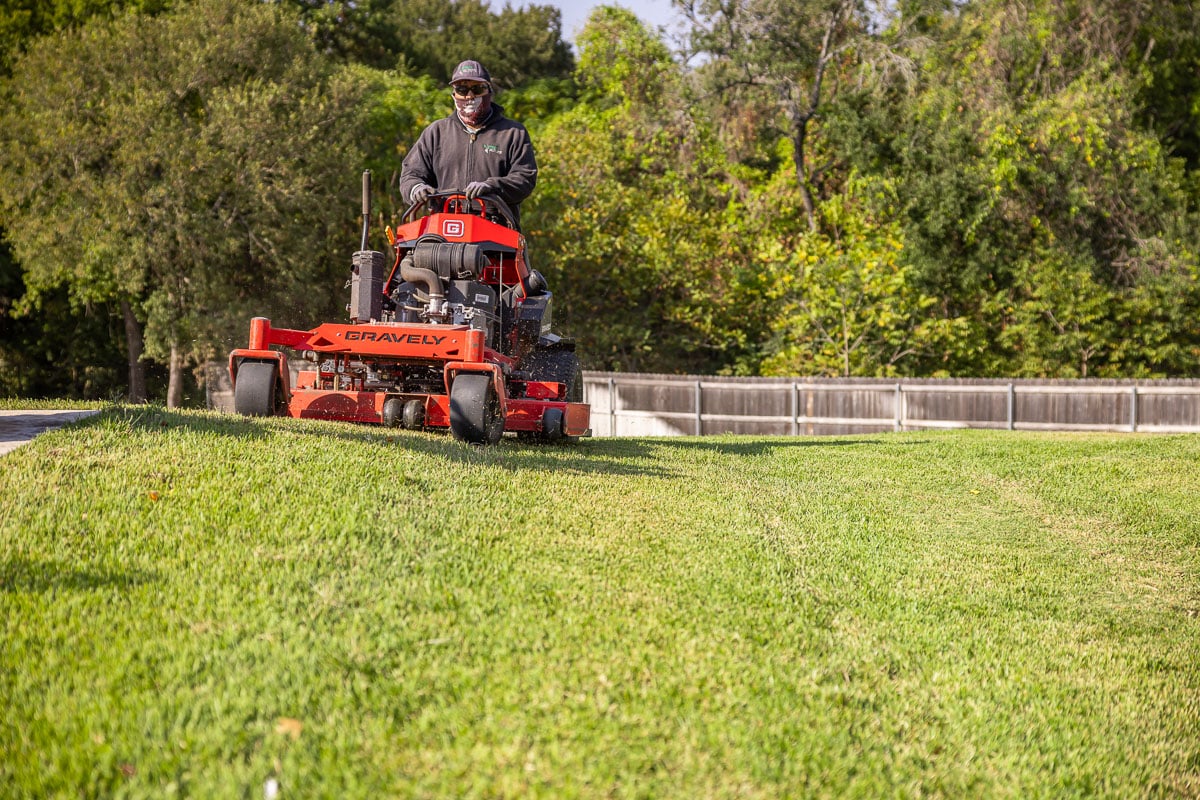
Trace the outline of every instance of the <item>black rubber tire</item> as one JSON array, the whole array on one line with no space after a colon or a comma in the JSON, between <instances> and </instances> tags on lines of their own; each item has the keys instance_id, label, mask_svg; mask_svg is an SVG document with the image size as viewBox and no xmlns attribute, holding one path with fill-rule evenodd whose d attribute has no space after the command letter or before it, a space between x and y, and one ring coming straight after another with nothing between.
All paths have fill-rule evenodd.
<instances>
[{"instance_id":1,"label":"black rubber tire","mask_svg":"<svg viewBox=\"0 0 1200 800\"><path fill-rule=\"evenodd\" d=\"M496 444L503 432L504 421L500 413L498 398L490 374L466 373L457 376L452 384L449 398L451 431L455 438L471 444Z\"/></svg>"},{"instance_id":2,"label":"black rubber tire","mask_svg":"<svg viewBox=\"0 0 1200 800\"><path fill-rule=\"evenodd\" d=\"M403 400L398 397L389 397L384 402L382 412L382 422L385 427L394 428L401 424L401 417L403 410Z\"/></svg>"},{"instance_id":3,"label":"black rubber tire","mask_svg":"<svg viewBox=\"0 0 1200 800\"><path fill-rule=\"evenodd\" d=\"M405 403L403 410L403 427L409 430L419 430L423 429L425 420L425 403L421 400L413 399Z\"/></svg>"},{"instance_id":4,"label":"black rubber tire","mask_svg":"<svg viewBox=\"0 0 1200 800\"><path fill-rule=\"evenodd\" d=\"M544 412L542 418L542 425L541 436L542 440L551 443L556 443L561 442L564 438L564 423L565 421L563 411L557 407L549 407Z\"/></svg>"},{"instance_id":5,"label":"black rubber tire","mask_svg":"<svg viewBox=\"0 0 1200 800\"><path fill-rule=\"evenodd\" d=\"M272 416L276 414L278 375L278 365L272 362L254 361L245 361L239 366L235 385L234 398L235 412L247 416Z\"/></svg>"},{"instance_id":6,"label":"black rubber tire","mask_svg":"<svg viewBox=\"0 0 1200 800\"><path fill-rule=\"evenodd\" d=\"M527 357L522 365L532 380L554 382L565 384L566 392L565 398L567 402L583 402L583 385L581 365L575 353L562 350L536 350Z\"/></svg>"}]
</instances>

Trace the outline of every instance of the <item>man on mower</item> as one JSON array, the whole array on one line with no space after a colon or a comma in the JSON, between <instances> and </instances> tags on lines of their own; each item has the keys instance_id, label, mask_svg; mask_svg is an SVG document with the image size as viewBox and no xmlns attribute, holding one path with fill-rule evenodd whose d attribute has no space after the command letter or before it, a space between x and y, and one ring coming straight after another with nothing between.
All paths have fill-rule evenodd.
<instances>
[{"instance_id":1,"label":"man on mower","mask_svg":"<svg viewBox=\"0 0 1200 800\"><path fill-rule=\"evenodd\" d=\"M513 211L514 222L519 223L519 203L532 193L536 183L537 167L530 137L523 125L504 116L503 109L493 101L493 89L489 73L478 61L468 60L457 65L450 81L455 105L455 113L428 125L403 161L400 183L401 196L413 203L423 202L438 190L462 189L469 199L490 195L497 196Z\"/></svg>"}]
</instances>

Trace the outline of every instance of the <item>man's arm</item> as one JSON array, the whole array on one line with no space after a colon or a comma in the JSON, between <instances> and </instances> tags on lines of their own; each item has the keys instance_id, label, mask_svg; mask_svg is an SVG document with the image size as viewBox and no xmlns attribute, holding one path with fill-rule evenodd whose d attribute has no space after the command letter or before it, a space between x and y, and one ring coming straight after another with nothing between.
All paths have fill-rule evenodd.
<instances>
[{"instance_id":1,"label":"man's arm","mask_svg":"<svg viewBox=\"0 0 1200 800\"><path fill-rule=\"evenodd\" d=\"M496 179L500 196L510 205L518 204L531 194L536 184L538 169L531 140L526 130L521 126L514 133L509 144L508 158L510 166L507 174Z\"/></svg>"},{"instance_id":2,"label":"man's arm","mask_svg":"<svg viewBox=\"0 0 1200 800\"><path fill-rule=\"evenodd\" d=\"M399 185L400 194L405 203L411 202L411 192L417 185L424 184L437 188L436 174L433 167L433 158L437 147L433 142L432 125L424 130L403 160Z\"/></svg>"}]
</instances>

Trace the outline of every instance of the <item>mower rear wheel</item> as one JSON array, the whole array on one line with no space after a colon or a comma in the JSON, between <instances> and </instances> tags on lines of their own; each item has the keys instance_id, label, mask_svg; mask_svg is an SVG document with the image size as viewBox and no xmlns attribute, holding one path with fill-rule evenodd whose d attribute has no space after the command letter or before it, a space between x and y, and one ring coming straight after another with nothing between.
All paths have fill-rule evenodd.
<instances>
[{"instance_id":1,"label":"mower rear wheel","mask_svg":"<svg viewBox=\"0 0 1200 800\"><path fill-rule=\"evenodd\" d=\"M563 350L536 350L527 357L523 367L533 380L556 382L565 385L565 400L569 402L583 402L583 384L581 366L578 358L575 353Z\"/></svg>"},{"instance_id":2,"label":"mower rear wheel","mask_svg":"<svg viewBox=\"0 0 1200 800\"><path fill-rule=\"evenodd\" d=\"M234 394L235 412L247 416L271 416L276 413L278 374L277 364L261 361L245 361L238 368Z\"/></svg>"},{"instance_id":3,"label":"mower rear wheel","mask_svg":"<svg viewBox=\"0 0 1200 800\"><path fill-rule=\"evenodd\" d=\"M499 400L490 374L459 374L452 383L449 399L450 413L450 429L455 438L471 444L495 444L503 434L504 422L500 410Z\"/></svg>"}]
</instances>

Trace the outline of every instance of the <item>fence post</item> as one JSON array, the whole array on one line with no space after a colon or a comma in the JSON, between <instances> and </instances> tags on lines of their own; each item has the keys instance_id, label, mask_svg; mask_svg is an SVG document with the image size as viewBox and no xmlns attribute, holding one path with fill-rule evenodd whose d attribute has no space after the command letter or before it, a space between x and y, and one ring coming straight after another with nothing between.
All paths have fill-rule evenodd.
<instances>
[{"instance_id":1,"label":"fence post","mask_svg":"<svg viewBox=\"0 0 1200 800\"><path fill-rule=\"evenodd\" d=\"M614 377L610 377L608 382L609 386L609 399L610 437L616 437L616 382Z\"/></svg>"},{"instance_id":2,"label":"fence post","mask_svg":"<svg viewBox=\"0 0 1200 800\"><path fill-rule=\"evenodd\" d=\"M894 428L895 431L902 431L904 416L902 387L900 383L896 383L895 388L894 413L895 417Z\"/></svg>"},{"instance_id":3,"label":"fence post","mask_svg":"<svg viewBox=\"0 0 1200 800\"><path fill-rule=\"evenodd\" d=\"M1007 386L1007 430L1011 431L1015 429L1015 389L1014 384L1010 382Z\"/></svg>"},{"instance_id":4,"label":"fence post","mask_svg":"<svg viewBox=\"0 0 1200 800\"><path fill-rule=\"evenodd\" d=\"M695 397L696 427L695 434L699 436L703 435L702 402L702 382L698 379L695 383Z\"/></svg>"},{"instance_id":5,"label":"fence post","mask_svg":"<svg viewBox=\"0 0 1200 800\"><path fill-rule=\"evenodd\" d=\"M1138 425L1138 393L1136 384L1131 387L1130 431L1136 433Z\"/></svg>"},{"instance_id":6,"label":"fence post","mask_svg":"<svg viewBox=\"0 0 1200 800\"><path fill-rule=\"evenodd\" d=\"M791 422L792 436L799 436L799 396L800 388L798 383L793 383L791 395L791 414L792 418Z\"/></svg>"}]
</instances>

